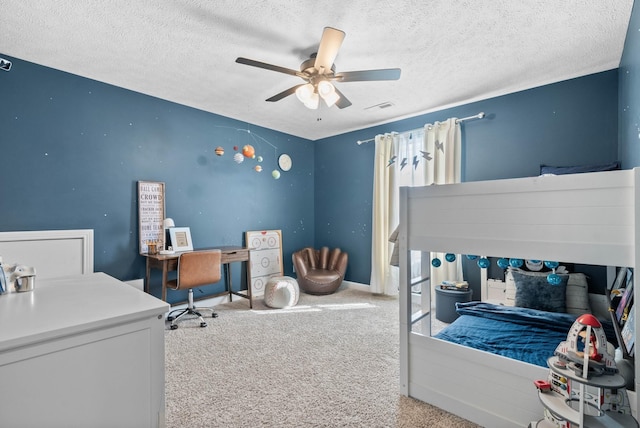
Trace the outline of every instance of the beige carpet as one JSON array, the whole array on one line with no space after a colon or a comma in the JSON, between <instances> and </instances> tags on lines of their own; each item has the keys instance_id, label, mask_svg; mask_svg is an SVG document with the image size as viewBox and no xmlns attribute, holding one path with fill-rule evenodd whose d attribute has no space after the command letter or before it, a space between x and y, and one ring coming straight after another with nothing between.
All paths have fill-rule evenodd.
<instances>
[{"instance_id":1,"label":"beige carpet","mask_svg":"<svg viewBox=\"0 0 640 428\"><path fill-rule=\"evenodd\" d=\"M422 402L402 396L399 392L399 335L398 302L396 298L377 296L357 290L340 288L335 294L328 296L301 295L298 305L290 309L269 309L258 300L251 311L245 298L217 307L219 318L207 318L208 328L200 328L197 321L182 321L178 330L166 330L166 426L170 428L187 427L428 427L478 427L476 425Z\"/></svg>"}]
</instances>

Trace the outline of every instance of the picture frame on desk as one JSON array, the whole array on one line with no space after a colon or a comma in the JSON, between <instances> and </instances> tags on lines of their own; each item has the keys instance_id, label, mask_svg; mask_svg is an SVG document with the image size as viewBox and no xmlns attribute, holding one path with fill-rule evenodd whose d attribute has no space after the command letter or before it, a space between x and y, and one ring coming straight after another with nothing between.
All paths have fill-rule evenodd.
<instances>
[{"instance_id":1,"label":"picture frame on desk","mask_svg":"<svg viewBox=\"0 0 640 428\"><path fill-rule=\"evenodd\" d=\"M189 227L173 227L169 228L169 232L171 241L171 246L175 252L193 251L193 243L191 238L190 229Z\"/></svg>"}]
</instances>

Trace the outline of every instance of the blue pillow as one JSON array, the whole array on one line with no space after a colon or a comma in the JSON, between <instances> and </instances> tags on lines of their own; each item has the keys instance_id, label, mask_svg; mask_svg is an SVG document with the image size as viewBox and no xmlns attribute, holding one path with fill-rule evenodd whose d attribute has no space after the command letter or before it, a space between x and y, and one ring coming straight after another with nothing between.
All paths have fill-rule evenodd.
<instances>
[{"instance_id":1,"label":"blue pillow","mask_svg":"<svg viewBox=\"0 0 640 428\"><path fill-rule=\"evenodd\" d=\"M569 275L560 275L561 281L559 285L551 285L547 280L546 276L537 276L527 275L517 271L512 272L516 288L515 299L515 306L553 312L566 313L566 289Z\"/></svg>"}]
</instances>

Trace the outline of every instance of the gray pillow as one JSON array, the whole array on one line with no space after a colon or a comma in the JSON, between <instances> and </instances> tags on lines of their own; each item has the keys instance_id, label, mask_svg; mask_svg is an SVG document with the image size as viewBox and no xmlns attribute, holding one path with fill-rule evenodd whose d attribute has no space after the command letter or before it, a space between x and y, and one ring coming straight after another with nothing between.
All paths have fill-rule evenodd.
<instances>
[{"instance_id":1,"label":"gray pillow","mask_svg":"<svg viewBox=\"0 0 640 428\"><path fill-rule=\"evenodd\" d=\"M588 283L587 276L583 273L570 273L566 288L566 312L570 314L579 315L586 313L591 313L588 289ZM546 278L549 272L534 272L526 271L514 268L510 268L506 270L505 279L505 295L504 304L507 306L515 306L515 297L516 289L514 280L512 274L515 271L528 276L542 277ZM606 320L610 316L606 313Z\"/></svg>"},{"instance_id":2,"label":"gray pillow","mask_svg":"<svg viewBox=\"0 0 640 428\"><path fill-rule=\"evenodd\" d=\"M551 312L566 312L566 289L569 275L559 275L562 282L558 285L551 285L547 280L546 276L529 276L513 270L512 274L516 285L515 306L540 310Z\"/></svg>"}]
</instances>

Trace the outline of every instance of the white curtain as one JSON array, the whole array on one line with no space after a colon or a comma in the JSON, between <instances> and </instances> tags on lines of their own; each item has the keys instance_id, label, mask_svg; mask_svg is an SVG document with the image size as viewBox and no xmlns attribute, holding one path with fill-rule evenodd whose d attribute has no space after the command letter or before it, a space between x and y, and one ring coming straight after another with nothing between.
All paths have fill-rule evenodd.
<instances>
[{"instance_id":1,"label":"white curtain","mask_svg":"<svg viewBox=\"0 0 640 428\"><path fill-rule=\"evenodd\" d=\"M425 125L424 129L400 134L388 134L375 136L375 149L372 232L372 254L371 291L375 293L390 294L398 294L398 268L389 264L394 245L389 242L389 237L398 225L399 217L399 186L419 186L460 182L461 172L461 135L460 126L454 117L445 121ZM442 279L458 280L463 278L460 260L453 263L446 262L442 254L442 266L431 271L432 284L439 284ZM420 263L418 254L417 265Z\"/></svg>"},{"instance_id":2,"label":"white curtain","mask_svg":"<svg viewBox=\"0 0 640 428\"><path fill-rule=\"evenodd\" d=\"M398 273L394 271L389 263L393 249L389 237L393 231L392 227L398 222L396 171L396 162L392 161L396 158L397 134L376 135L375 145L373 203L372 226L372 264L370 284L371 292L385 294L397 294Z\"/></svg>"},{"instance_id":3,"label":"white curtain","mask_svg":"<svg viewBox=\"0 0 640 428\"><path fill-rule=\"evenodd\" d=\"M425 180L426 184L434 184L438 185L456 183L461 182L461 134L460 125L454 117L442 122L425 125L425 150L433 155L433 164L425 169L426 176ZM455 262L446 262L444 253L432 253L431 258L436 257L442 261L441 266L437 268L431 267L430 280L431 285L441 284L443 280L463 280L462 265L459 254Z\"/></svg>"}]
</instances>

